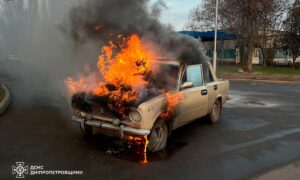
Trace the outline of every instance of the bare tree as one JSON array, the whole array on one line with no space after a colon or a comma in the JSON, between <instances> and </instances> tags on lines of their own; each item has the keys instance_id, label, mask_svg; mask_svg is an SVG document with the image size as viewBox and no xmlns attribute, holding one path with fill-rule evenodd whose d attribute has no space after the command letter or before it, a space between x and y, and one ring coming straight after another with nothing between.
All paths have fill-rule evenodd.
<instances>
[{"instance_id":1,"label":"bare tree","mask_svg":"<svg viewBox=\"0 0 300 180\"><path fill-rule=\"evenodd\" d=\"M291 4L291 0L276 0L269 6L269 10L264 12L264 13L261 18L262 19L259 30L258 39L258 47L260 48L262 56L262 62L265 67L273 64L273 60L278 49L282 47L281 41L282 37L283 23Z\"/></svg>"},{"instance_id":2,"label":"bare tree","mask_svg":"<svg viewBox=\"0 0 300 180\"><path fill-rule=\"evenodd\" d=\"M201 4L198 4L195 8L191 10L189 17L189 22L186 24L185 29L192 30L197 30L206 31L214 29L214 20L215 16L214 11L214 5L212 1L210 0L203 0ZM220 23L219 22L218 27L220 27L223 25Z\"/></svg>"},{"instance_id":3,"label":"bare tree","mask_svg":"<svg viewBox=\"0 0 300 180\"><path fill-rule=\"evenodd\" d=\"M287 17L285 21L284 20L284 25L285 33L283 39L284 47L285 45L286 49L290 51L292 55L293 63L293 67L296 68L295 63L297 57L300 56L300 2L299 0L295 0L295 1L289 12Z\"/></svg>"},{"instance_id":4,"label":"bare tree","mask_svg":"<svg viewBox=\"0 0 300 180\"><path fill-rule=\"evenodd\" d=\"M221 29L237 33L239 36L239 49L241 61L243 65L243 69L248 72L252 72L252 61L254 52L260 38L259 33L261 28L263 24L273 24L278 19L272 20L280 7L286 2L288 3L289 0L220 0L219 7L219 25L220 29ZM213 22L214 8L215 0L203 0L205 1L192 10L190 16L190 20L187 24L185 28L195 30L203 30L212 29L214 26ZM265 25L266 29L271 28L271 25Z\"/></svg>"}]
</instances>

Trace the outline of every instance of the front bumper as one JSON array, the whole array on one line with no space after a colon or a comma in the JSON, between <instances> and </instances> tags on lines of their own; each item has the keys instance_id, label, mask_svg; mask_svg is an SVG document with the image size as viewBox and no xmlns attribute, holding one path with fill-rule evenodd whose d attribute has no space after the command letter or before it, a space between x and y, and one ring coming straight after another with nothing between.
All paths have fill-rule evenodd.
<instances>
[{"instance_id":1,"label":"front bumper","mask_svg":"<svg viewBox=\"0 0 300 180\"><path fill-rule=\"evenodd\" d=\"M94 127L100 128L117 131L119 132L119 136L120 138L124 138L124 133L141 136L149 135L150 134L150 130L138 129L127 127L124 125L116 125L104 122L93 120L87 120L83 118L75 116L72 116L72 120L79 122L82 128L85 129L86 125Z\"/></svg>"}]
</instances>

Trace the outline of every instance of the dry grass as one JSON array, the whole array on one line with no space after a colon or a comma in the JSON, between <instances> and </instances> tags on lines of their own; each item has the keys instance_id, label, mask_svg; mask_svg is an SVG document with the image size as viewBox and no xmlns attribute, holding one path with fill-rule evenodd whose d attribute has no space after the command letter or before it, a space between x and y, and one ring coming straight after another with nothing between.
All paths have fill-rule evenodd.
<instances>
[{"instance_id":1,"label":"dry grass","mask_svg":"<svg viewBox=\"0 0 300 180\"><path fill-rule=\"evenodd\" d=\"M291 67L280 66L276 67L266 67L255 65L253 67L253 71L257 73L267 74L272 75L300 75L300 69L296 70ZM241 68L241 66L239 65L220 65L217 67L217 71L218 75L221 75L225 73L235 73L239 71L237 70Z\"/></svg>"}]
</instances>

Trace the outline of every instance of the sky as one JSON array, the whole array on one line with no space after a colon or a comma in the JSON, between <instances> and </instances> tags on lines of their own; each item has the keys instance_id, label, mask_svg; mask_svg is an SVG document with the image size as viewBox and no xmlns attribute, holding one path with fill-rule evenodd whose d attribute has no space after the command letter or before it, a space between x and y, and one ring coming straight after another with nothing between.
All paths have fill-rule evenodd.
<instances>
[{"instance_id":1,"label":"sky","mask_svg":"<svg viewBox=\"0 0 300 180\"><path fill-rule=\"evenodd\" d=\"M167 7L168 8L163 10L160 18L161 22L166 24L170 24L174 27L176 31L179 31L183 29L188 20L189 13L194 7L202 1L200 0L161 0L165 3ZM159 0L150 0L150 5L157 1ZM1 10L1 1L5 1L4 0L0 0L0 12ZM30 0L25 0L23 1L27 2Z\"/></svg>"},{"instance_id":2,"label":"sky","mask_svg":"<svg viewBox=\"0 0 300 180\"><path fill-rule=\"evenodd\" d=\"M194 8L198 4L202 1L200 0L164 0L165 4L167 5L168 9L163 10L160 19L162 23L164 23L171 24L175 29L177 31L183 30L184 27L188 20L188 18L190 10ZM155 0L151 0L151 2L155 2Z\"/></svg>"}]
</instances>

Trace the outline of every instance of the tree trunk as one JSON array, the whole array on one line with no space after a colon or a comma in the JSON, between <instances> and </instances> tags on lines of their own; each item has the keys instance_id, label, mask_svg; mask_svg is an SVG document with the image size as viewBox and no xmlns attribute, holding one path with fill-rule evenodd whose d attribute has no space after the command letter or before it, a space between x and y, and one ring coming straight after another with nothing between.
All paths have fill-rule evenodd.
<instances>
[{"instance_id":1,"label":"tree trunk","mask_svg":"<svg viewBox=\"0 0 300 180\"><path fill-rule=\"evenodd\" d=\"M262 57L263 61L263 66L266 67L267 67L267 63L266 56L267 58L266 48L264 48L262 53L263 55L263 59Z\"/></svg>"},{"instance_id":2,"label":"tree trunk","mask_svg":"<svg viewBox=\"0 0 300 180\"><path fill-rule=\"evenodd\" d=\"M266 34L267 28L265 24L263 27L264 28L263 33L263 37L261 38L262 42L262 45L263 43L261 50L262 48L262 55L263 57L262 56L263 66L266 67L267 67L267 59L266 61L267 55L266 51L267 45L267 39Z\"/></svg>"},{"instance_id":3,"label":"tree trunk","mask_svg":"<svg viewBox=\"0 0 300 180\"><path fill-rule=\"evenodd\" d=\"M243 67L244 66L248 63L246 63L247 59L246 46L245 40L242 38L240 41L239 47L240 57L240 63Z\"/></svg>"},{"instance_id":4,"label":"tree trunk","mask_svg":"<svg viewBox=\"0 0 300 180\"><path fill-rule=\"evenodd\" d=\"M293 69L297 69L296 66L296 58L298 57L293 56Z\"/></svg>"},{"instance_id":5,"label":"tree trunk","mask_svg":"<svg viewBox=\"0 0 300 180\"><path fill-rule=\"evenodd\" d=\"M252 72L252 68L253 56L255 50L254 47L254 42L253 38L249 38L248 40L247 55L247 56L244 62L245 62L243 69L246 72L250 73Z\"/></svg>"},{"instance_id":6,"label":"tree trunk","mask_svg":"<svg viewBox=\"0 0 300 180\"><path fill-rule=\"evenodd\" d=\"M254 55L254 46L252 45L251 44L248 48L248 53L247 62L245 68L244 68L246 72L247 72L251 73L252 71L253 53Z\"/></svg>"}]
</instances>

